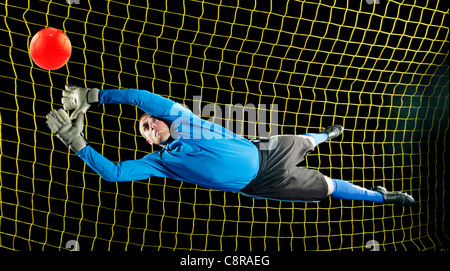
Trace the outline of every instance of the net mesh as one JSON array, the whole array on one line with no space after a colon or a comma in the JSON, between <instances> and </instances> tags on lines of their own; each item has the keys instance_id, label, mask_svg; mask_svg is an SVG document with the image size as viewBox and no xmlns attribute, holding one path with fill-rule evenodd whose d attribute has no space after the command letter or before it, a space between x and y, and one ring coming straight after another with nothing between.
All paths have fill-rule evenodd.
<instances>
[{"instance_id":1,"label":"net mesh","mask_svg":"<svg viewBox=\"0 0 450 271\"><path fill-rule=\"evenodd\" d=\"M0 164L0 247L13 250L65 249L70 239L78 242L82 250L139 250L148 248L194 250L367 250L375 241L381 250L435 250L448 249L446 206L446 149L448 145L448 7L444 2L388 1L262 1L52 1L7 1L0 2L1 100L0 131L1 141ZM301 166L317 169L329 177L344 179L367 188L379 185L393 191L403 191L415 196L416 205L406 208L362 202L326 199L318 203L292 203L252 199L233 193L220 192L169 179L160 178L124 183L110 183L103 180L51 134L45 123L45 116L50 110L61 107L60 99L63 86L68 83L88 87L145 89L187 105L201 115L203 105L214 104L223 110L228 105L277 105L276 119L236 122L234 116L216 113L215 120L225 125L241 126L240 134L249 138L255 137L253 126L277 124L270 134L301 134L318 131L331 124L342 124L346 129L340 138L320 145ZM137 120L142 112L132 106L101 105L86 112L85 136L95 149L114 162L140 158L153 150L138 133ZM28 54L30 38L43 27L53 27L63 30L71 39L73 52L68 64L56 71L44 71L34 64Z\"/></svg>"}]
</instances>

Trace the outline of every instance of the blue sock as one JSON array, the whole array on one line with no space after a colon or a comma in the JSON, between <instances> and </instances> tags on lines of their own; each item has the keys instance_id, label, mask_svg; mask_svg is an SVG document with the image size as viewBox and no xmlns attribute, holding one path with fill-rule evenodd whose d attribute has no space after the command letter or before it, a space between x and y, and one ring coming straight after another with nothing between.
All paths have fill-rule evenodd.
<instances>
[{"instance_id":1,"label":"blue sock","mask_svg":"<svg viewBox=\"0 0 450 271\"><path fill-rule=\"evenodd\" d=\"M371 201L377 203L384 203L383 196L380 192L370 190L354 185L349 182L342 180L336 179L332 179L334 186L334 190L330 196L334 198L340 199L353 200L358 200Z\"/></svg>"},{"instance_id":2,"label":"blue sock","mask_svg":"<svg viewBox=\"0 0 450 271\"><path fill-rule=\"evenodd\" d=\"M326 132L323 132L319 133L308 133L303 135L308 136L309 136L313 138L315 142L315 146L316 146L321 143L325 142L328 138L328 134Z\"/></svg>"}]
</instances>

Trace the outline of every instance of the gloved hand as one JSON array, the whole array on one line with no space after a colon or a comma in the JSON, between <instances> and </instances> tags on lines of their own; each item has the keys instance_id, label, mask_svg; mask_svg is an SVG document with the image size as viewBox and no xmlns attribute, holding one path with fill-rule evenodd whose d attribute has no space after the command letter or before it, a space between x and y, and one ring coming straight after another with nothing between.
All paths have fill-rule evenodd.
<instances>
[{"instance_id":1,"label":"gloved hand","mask_svg":"<svg viewBox=\"0 0 450 271\"><path fill-rule=\"evenodd\" d=\"M67 113L62 109L57 110L53 110L46 116L47 120L46 122L48 126L51 130L65 145L70 147L74 152L77 152L84 148L87 144L82 133L84 122L84 114L79 114L75 122L76 123L72 123Z\"/></svg>"},{"instance_id":2,"label":"gloved hand","mask_svg":"<svg viewBox=\"0 0 450 271\"><path fill-rule=\"evenodd\" d=\"M78 115L86 112L89 108L91 103L98 101L98 88L84 88L71 85L65 85L65 89L63 92L63 96L61 100L63 105L64 110L70 110L75 109L75 111L70 115L70 119L77 119Z\"/></svg>"}]
</instances>

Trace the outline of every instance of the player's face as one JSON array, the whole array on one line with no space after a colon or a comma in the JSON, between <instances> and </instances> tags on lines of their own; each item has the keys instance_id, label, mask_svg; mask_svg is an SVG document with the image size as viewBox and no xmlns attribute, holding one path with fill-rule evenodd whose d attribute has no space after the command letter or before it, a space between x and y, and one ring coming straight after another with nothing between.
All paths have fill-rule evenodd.
<instances>
[{"instance_id":1,"label":"player's face","mask_svg":"<svg viewBox=\"0 0 450 271\"><path fill-rule=\"evenodd\" d=\"M166 123L149 115L145 115L140 121L139 126L140 131L142 136L146 139L149 144L166 145L167 140L170 138L170 129Z\"/></svg>"}]
</instances>

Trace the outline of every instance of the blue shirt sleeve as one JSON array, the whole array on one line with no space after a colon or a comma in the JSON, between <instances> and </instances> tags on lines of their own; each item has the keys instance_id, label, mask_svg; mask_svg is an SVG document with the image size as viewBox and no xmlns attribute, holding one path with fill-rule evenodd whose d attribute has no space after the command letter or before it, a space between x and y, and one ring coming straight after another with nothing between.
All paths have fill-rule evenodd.
<instances>
[{"instance_id":1,"label":"blue shirt sleeve","mask_svg":"<svg viewBox=\"0 0 450 271\"><path fill-rule=\"evenodd\" d=\"M91 146L88 145L76 154L90 167L105 180L112 182L116 182L140 180L144 180L154 176L163 177L171 177L166 174L167 171L162 164L159 152L154 152L147 155L141 159L135 160L128 160L115 164L93 149Z\"/></svg>"},{"instance_id":2,"label":"blue shirt sleeve","mask_svg":"<svg viewBox=\"0 0 450 271\"><path fill-rule=\"evenodd\" d=\"M114 104L123 104L134 105L149 114L158 118L165 120L170 124L183 114L191 115L193 113L180 104L169 99L145 90L133 89L109 89L107 90L99 90L99 103L101 104L105 103Z\"/></svg>"}]
</instances>

